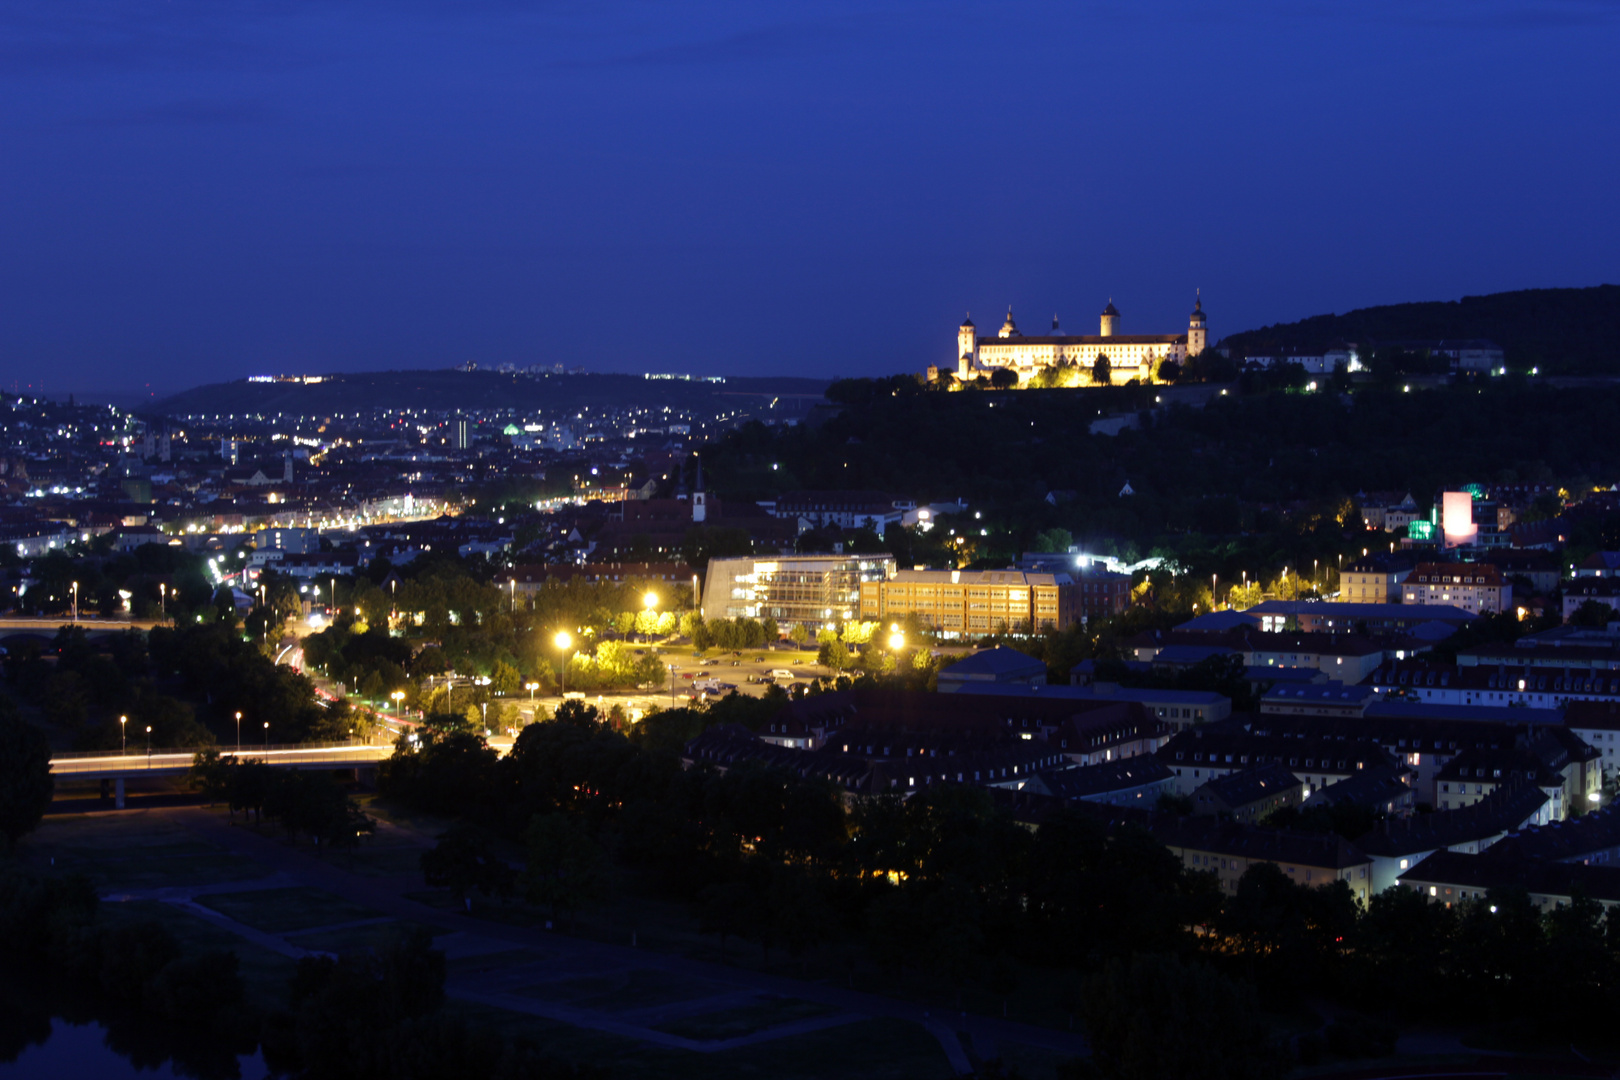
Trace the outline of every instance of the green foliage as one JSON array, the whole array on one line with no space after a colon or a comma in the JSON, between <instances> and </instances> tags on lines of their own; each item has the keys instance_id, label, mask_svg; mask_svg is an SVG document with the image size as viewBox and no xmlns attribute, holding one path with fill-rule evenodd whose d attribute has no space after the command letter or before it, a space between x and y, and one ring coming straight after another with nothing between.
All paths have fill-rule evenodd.
<instances>
[{"instance_id":1,"label":"green foliage","mask_svg":"<svg viewBox=\"0 0 1620 1080\"><path fill-rule=\"evenodd\" d=\"M1319 348L1333 342L1489 338L1504 347L1509 367L1521 371L1538 365L1544 373L1612 372L1613 327L1620 318L1620 286L1605 285L1578 289L1533 289L1470 297L1458 301L1412 303L1357 309L1341 315L1326 315L1230 335L1221 343L1239 355L1256 354L1288 347Z\"/></svg>"},{"instance_id":2,"label":"green foliage","mask_svg":"<svg viewBox=\"0 0 1620 1080\"><path fill-rule=\"evenodd\" d=\"M555 919L563 911L574 913L584 904L603 895L606 884L604 855L580 819L558 812L535 815L525 832L524 839L527 850L527 862L520 881L524 894L531 903L549 906Z\"/></svg>"},{"instance_id":3,"label":"green foliage","mask_svg":"<svg viewBox=\"0 0 1620 1080\"><path fill-rule=\"evenodd\" d=\"M1202 965L1160 955L1143 955L1133 959L1113 961L1084 987L1082 1008L1097 1074L1104 1080L1157 1080L1164 1077L1200 1076L1216 1080L1270 1080L1284 1075L1286 1058L1272 1039L1250 988Z\"/></svg>"},{"instance_id":4,"label":"green foliage","mask_svg":"<svg viewBox=\"0 0 1620 1080\"><path fill-rule=\"evenodd\" d=\"M515 885L516 876L509 865L494 852L481 832L464 825L458 825L444 834L434 848L421 856L421 866L426 883L432 887L448 888L459 902L471 907L470 896L474 891L486 897L510 895Z\"/></svg>"},{"instance_id":5,"label":"green foliage","mask_svg":"<svg viewBox=\"0 0 1620 1080\"><path fill-rule=\"evenodd\" d=\"M9 698L0 695L0 835L4 836L8 849L14 849L18 841L37 826L50 804L54 789L54 782L50 772L50 748L44 733L21 718Z\"/></svg>"}]
</instances>

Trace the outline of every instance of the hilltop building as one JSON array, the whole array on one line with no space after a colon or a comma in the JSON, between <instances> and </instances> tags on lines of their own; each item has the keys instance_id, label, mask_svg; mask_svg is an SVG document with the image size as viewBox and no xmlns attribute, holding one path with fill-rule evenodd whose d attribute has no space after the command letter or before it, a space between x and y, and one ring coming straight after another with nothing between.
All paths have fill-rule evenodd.
<instances>
[{"instance_id":1,"label":"hilltop building","mask_svg":"<svg viewBox=\"0 0 1620 1080\"><path fill-rule=\"evenodd\" d=\"M1051 332L1043 336L1024 336L1017 328L1010 307L1005 323L994 337L977 335L976 327L969 317L959 328L957 344L959 378L972 378L1002 368L1015 371L1022 386L1044 370L1060 364L1074 366L1092 376L1099 359L1106 357L1111 383L1132 380L1149 383L1156 377L1158 365L1165 360L1180 362L1200 354L1207 346L1206 316L1197 300L1186 331L1178 334L1126 335L1119 333L1120 314L1111 300L1101 314L1098 335L1069 335L1062 332L1055 316Z\"/></svg>"}]
</instances>

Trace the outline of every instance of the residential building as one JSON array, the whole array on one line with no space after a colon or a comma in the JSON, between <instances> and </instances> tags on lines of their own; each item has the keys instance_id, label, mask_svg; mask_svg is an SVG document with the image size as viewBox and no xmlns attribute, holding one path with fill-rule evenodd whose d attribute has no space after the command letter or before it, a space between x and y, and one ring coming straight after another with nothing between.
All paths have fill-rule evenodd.
<instances>
[{"instance_id":1,"label":"residential building","mask_svg":"<svg viewBox=\"0 0 1620 1080\"><path fill-rule=\"evenodd\" d=\"M969 685L993 688L993 693L1011 686L1041 687L1047 684L1047 670L1044 662L1009 648L999 647L976 653L939 671L937 685L939 693L953 693Z\"/></svg>"},{"instance_id":2,"label":"residential building","mask_svg":"<svg viewBox=\"0 0 1620 1080\"><path fill-rule=\"evenodd\" d=\"M1361 807L1381 817L1403 817L1414 811L1416 792L1409 782L1409 770L1403 765L1366 769L1339 782L1312 792L1303 805L1307 807L1348 805Z\"/></svg>"},{"instance_id":3,"label":"residential building","mask_svg":"<svg viewBox=\"0 0 1620 1080\"><path fill-rule=\"evenodd\" d=\"M1502 787L1465 809L1413 815L1402 819L1385 819L1371 832L1356 839L1356 847L1370 858L1372 865L1370 888L1374 894L1396 885L1403 874L1437 851L1458 851L1476 855L1511 833L1533 824L1546 824L1547 795L1531 782Z\"/></svg>"},{"instance_id":4,"label":"residential building","mask_svg":"<svg viewBox=\"0 0 1620 1080\"><path fill-rule=\"evenodd\" d=\"M1599 551L1592 554L1582 561L1574 570L1574 576L1578 578L1620 578L1620 552Z\"/></svg>"},{"instance_id":5,"label":"residential building","mask_svg":"<svg viewBox=\"0 0 1620 1080\"><path fill-rule=\"evenodd\" d=\"M1340 587L1337 599L1341 603L1382 604L1397 603L1402 599L1401 586L1412 571L1411 565L1388 556L1359 559L1346 566L1340 576Z\"/></svg>"},{"instance_id":6,"label":"residential building","mask_svg":"<svg viewBox=\"0 0 1620 1080\"><path fill-rule=\"evenodd\" d=\"M1419 563L1402 586L1402 603L1410 605L1436 604L1456 607L1475 613L1499 613L1512 609L1512 586L1502 576L1495 566L1488 564L1463 564Z\"/></svg>"},{"instance_id":7,"label":"residential building","mask_svg":"<svg viewBox=\"0 0 1620 1080\"><path fill-rule=\"evenodd\" d=\"M1275 685L1261 697L1261 713L1284 713L1307 716L1362 717L1370 703L1377 699L1373 689L1362 686L1348 686L1342 683L1329 681L1320 683Z\"/></svg>"},{"instance_id":8,"label":"residential building","mask_svg":"<svg viewBox=\"0 0 1620 1080\"><path fill-rule=\"evenodd\" d=\"M1234 720L1222 724L1197 727L1174 734L1158 752L1159 759L1176 771L1178 792L1189 795L1206 781L1266 763L1278 763L1305 782L1310 791L1335 784L1370 767L1395 765L1396 759L1381 746L1365 738L1318 737L1303 733L1297 736L1247 730Z\"/></svg>"},{"instance_id":9,"label":"residential building","mask_svg":"<svg viewBox=\"0 0 1620 1080\"><path fill-rule=\"evenodd\" d=\"M1363 524L1367 529L1394 532L1402 530L1412 521L1423 515L1411 493L1376 492L1359 496Z\"/></svg>"},{"instance_id":10,"label":"residential building","mask_svg":"<svg viewBox=\"0 0 1620 1080\"><path fill-rule=\"evenodd\" d=\"M1282 631L1292 624L1305 633L1343 633L1358 629L1375 636L1422 636L1430 640L1439 640L1457 627L1478 618L1478 614L1455 605L1432 604L1420 606L1415 605L1348 602L1322 603L1270 600L1249 608L1243 613L1258 621L1264 631Z\"/></svg>"},{"instance_id":11,"label":"residential building","mask_svg":"<svg viewBox=\"0 0 1620 1080\"><path fill-rule=\"evenodd\" d=\"M1214 873L1224 893L1234 895L1242 876L1252 865L1273 863L1295 884L1316 887L1343 881L1358 901L1364 904L1372 892L1372 861L1355 845L1334 834L1308 833L1261 827L1215 817L1190 817L1158 820L1151 827L1156 838L1174 853L1188 870Z\"/></svg>"},{"instance_id":12,"label":"residential building","mask_svg":"<svg viewBox=\"0 0 1620 1080\"><path fill-rule=\"evenodd\" d=\"M1161 722L1167 732L1172 732L1197 725L1224 720L1231 715L1231 700L1223 695L1213 692L1119 686L1113 683L1104 682L1077 686L1050 685L1030 686L1011 684L983 685L963 682L957 692L964 694L1013 695L1036 697L1047 701L1064 700L1093 707L1114 703L1126 703L1140 705Z\"/></svg>"},{"instance_id":13,"label":"residential building","mask_svg":"<svg viewBox=\"0 0 1620 1080\"><path fill-rule=\"evenodd\" d=\"M1620 867L1534 860L1513 860L1495 857L1491 851L1480 853L1436 851L1399 875L1399 884L1427 896L1433 902L1447 904L1485 900L1492 891L1523 890L1534 909L1543 912L1570 906L1576 896L1598 902L1606 913L1620 904Z\"/></svg>"},{"instance_id":14,"label":"residential building","mask_svg":"<svg viewBox=\"0 0 1620 1080\"><path fill-rule=\"evenodd\" d=\"M705 619L746 617L760 619L771 617L784 627L801 624L812 630L855 618L861 611L862 585L882 581L893 574L895 564L891 555L847 555L826 554L761 557L719 558L710 559L702 592L702 609Z\"/></svg>"},{"instance_id":15,"label":"residential building","mask_svg":"<svg viewBox=\"0 0 1620 1080\"><path fill-rule=\"evenodd\" d=\"M1590 601L1610 608L1609 620L1620 618L1615 612L1620 612L1620 577L1600 577L1594 575L1585 577L1577 577L1566 584L1562 596L1562 617L1566 622L1572 618L1585 602Z\"/></svg>"},{"instance_id":16,"label":"residential building","mask_svg":"<svg viewBox=\"0 0 1620 1080\"><path fill-rule=\"evenodd\" d=\"M1250 768L1226 774L1205 782L1192 793L1194 815L1216 815L1247 823L1256 823L1274 811L1299 806L1305 799L1307 785L1278 762L1268 762Z\"/></svg>"},{"instance_id":17,"label":"residential building","mask_svg":"<svg viewBox=\"0 0 1620 1080\"><path fill-rule=\"evenodd\" d=\"M1064 800L1097 803L1113 806L1135 806L1153 809L1160 797L1175 790L1174 775L1169 768L1150 755L1138 756L1082 767L1040 772L1033 776L1023 790Z\"/></svg>"},{"instance_id":18,"label":"residential building","mask_svg":"<svg viewBox=\"0 0 1620 1080\"><path fill-rule=\"evenodd\" d=\"M1036 632L1067 627L1080 618L1082 592L1068 575L1026 572L1017 570L950 571L902 570L890 575L862 580L858 609L862 619L886 622L905 615L915 615L945 637L984 636L1003 628L1029 628Z\"/></svg>"},{"instance_id":19,"label":"residential building","mask_svg":"<svg viewBox=\"0 0 1620 1080\"><path fill-rule=\"evenodd\" d=\"M1606 701L1572 701L1565 707L1564 718L1566 726L1601 755L1596 760L1604 782L1611 782L1620 777L1620 698Z\"/></svg>"},{"instance_id":20,"label":"residential building","mask_svg":"<svg viewBox=\"0 0 1620 1080\"><path fill-rule=\"evenodd\" d=\"M902 521L906 514L917 509L915 500L903 499L881 492L861 490L799 491L789 492L759 503L771 516L793 521L800 533L829 526L850 530L867 528L882 536L888 525Z\"/></svg>"}]
</instances>

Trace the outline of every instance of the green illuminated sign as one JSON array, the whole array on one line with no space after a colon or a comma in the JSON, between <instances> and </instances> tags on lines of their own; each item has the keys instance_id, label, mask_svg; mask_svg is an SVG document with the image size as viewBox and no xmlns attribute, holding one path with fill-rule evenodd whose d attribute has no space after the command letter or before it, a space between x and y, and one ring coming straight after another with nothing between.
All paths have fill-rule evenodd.
<instances>
[{"instance_id":1,"label":"green illuminated sign","mask_svg":"<svg viewBox=\"0 0 1620 1080\"><path fill-rule=\"evenodd\" d=\"M1408 531L1409 538L1418 541L1432 541L1435 537L1437 529L1433 522L1421 520L1414 520L1409 524Z\"/></svg>"}]
</instances>

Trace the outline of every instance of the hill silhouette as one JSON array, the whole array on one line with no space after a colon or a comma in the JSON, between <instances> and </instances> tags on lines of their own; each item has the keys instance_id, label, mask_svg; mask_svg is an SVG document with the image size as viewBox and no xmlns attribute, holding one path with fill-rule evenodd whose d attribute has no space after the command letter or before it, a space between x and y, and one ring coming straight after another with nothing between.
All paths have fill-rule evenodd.
<instances>
[{"instance_id":1,"label":"hill silhouette","mask_svg":"<svg viewBox=\"0 0 1620 1080\"><path fill-rule=\"evenodd\" d=\"M677 380L653 380L630 374L518 375L496 372L442 369L374 372L323 375L320 382L251 382L245 379L193 388L144 407L140 411L164 414L275 414L313 415L382 409L471 410L506 408L560 410L602 405L695 407L703 404L761 402L776 396L809 395L819 399L829 381L786 377L728 377L724 383Z\"/></svg>"},{"instance_id":2,"label":"hill silhouette","mask_svg":"<svg viewBox=\"0 0 1620 1080\"><path fill-rule=\"evenodd\" d=\"M1235 358L1290 347L1313 350L1339 342L1353 342L1366 349L1379 343L1418 339L1489 339L1503 347L1508 365L1516 370L1538 365L1545 374L1620 374L1620 349L1616 343L1616 330L1620 325L1620 286L1607 284L1586 288L1531 289L1468 297L1455 301L1418 302L1356 309L1341 315L1323 315L1229 335L1220 342Z\"/></svg>"}]
</instances>

